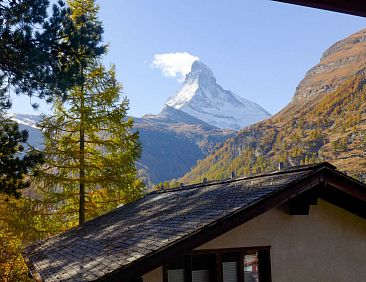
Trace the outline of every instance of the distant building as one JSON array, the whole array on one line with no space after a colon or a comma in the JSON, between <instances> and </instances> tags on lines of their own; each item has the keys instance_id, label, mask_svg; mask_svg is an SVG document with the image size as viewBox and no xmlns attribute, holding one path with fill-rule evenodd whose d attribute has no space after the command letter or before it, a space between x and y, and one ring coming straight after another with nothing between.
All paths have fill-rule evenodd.
<instances>
[{"instance_id":1,"label":"distant building","mask_svg":"<svg viewBox=\"0 0 366 282\"><path fill-rule=\"evenodd\" d=\"M364 282L366 275L366 185L338 171L328 163L302 166L267 174L218 182L212 182L153 192L138 200L88 222L83 226L40 242L27 248L24 255L32 275L38 281L95 281L194 282L217 281L222 282L259 281L263 282L272 281L343 281Z\"/></svg>"}]
</instances>

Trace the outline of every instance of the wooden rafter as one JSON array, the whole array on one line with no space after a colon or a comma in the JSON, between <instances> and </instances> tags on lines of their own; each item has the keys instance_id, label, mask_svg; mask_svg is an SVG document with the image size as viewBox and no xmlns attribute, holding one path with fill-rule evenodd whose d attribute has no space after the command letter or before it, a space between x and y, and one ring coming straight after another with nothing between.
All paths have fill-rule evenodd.
<instances>
[{"instance_id":1,"label":"wooden rafter","mask_svg":"<svg viewBox=\"0 0 366 282\"><path fill-rule=\"evenodd\" d=\"M343 13L359 16L366 17L366 0L271 0L274 1L281 2L310 7L327 10Z\"/></svg>"}]
</instances>

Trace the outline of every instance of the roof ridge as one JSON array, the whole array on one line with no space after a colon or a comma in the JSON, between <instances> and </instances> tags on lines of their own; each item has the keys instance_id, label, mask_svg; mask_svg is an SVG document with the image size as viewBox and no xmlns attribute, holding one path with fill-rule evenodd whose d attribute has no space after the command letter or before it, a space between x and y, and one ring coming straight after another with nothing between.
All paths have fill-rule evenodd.
<instances>
[{"instance_id":1,"label":"roof ridge","mask_svg":"<svg viewBox=\"0 0 366 282\"><path fill-rule=\"evenodd\" d=\"M329 162L324 161L324 162L317 163L308 165L304 165L294 166L287 169L279 170L255 175L251 176L231 178L220 180L214 180L198 183L191 184L187 185L168 188L160 190L156 190L149 193L145 195L156 194L171 192L175 192L187 190L196 188L212 186L212 185L230 183L238 181L249 180L258 178L262 177L278 175L289 173L293 173L297 172L310 170L314 170L321 167L327 167L333 169L337 168Z\"/></svg>"}]
</instances>

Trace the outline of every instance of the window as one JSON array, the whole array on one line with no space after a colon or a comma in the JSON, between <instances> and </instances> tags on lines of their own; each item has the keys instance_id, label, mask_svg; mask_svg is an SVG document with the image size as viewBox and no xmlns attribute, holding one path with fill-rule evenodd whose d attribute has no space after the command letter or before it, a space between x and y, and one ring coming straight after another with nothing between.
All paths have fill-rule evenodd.
<instances>
[{"instance_id":1,"label":"window","mask_svg":"<svg viewBox=\"0 0 366 282\"><path fill-rule=\"evenodd\" d=\"M164 282L271 282L270 259L270 247L256 247L254 248L217 249L213 250L204 250L194 251L190 254L179 258L164 266Z\"/></svg>"},{"instance_id":2,"label":"window","mask_svg":"<svg viewBox=\"0 0 366 282\"><path fill-rule=\"evenodd\" d=\"M240 282L240 254L238 253L224 253L222 256L222 265L223 281L228 282Z\"/></svg>"},{"instance_id":3,"label":"window","mask_svg":"<svg viewBox=\"0 0 366 282\"><path fill-rule=\"evenodd\" d=\"M259 281L258 268L258 252L254 252L254 253L245 254L243 257L244 278L244 281L253 282L257 282Z\"/></svg>"},{"instance_id":4,"label":"window","mask_svg":"<svg viewBox=\"0 0 366 282\"><path fill-rule=\"evenodd\" d=\"M192 256L191 259L192 263L192 267L191 276L192 282L210 282L215 280L216 274L216 256L213 254L208 254L206 255L200 255Z\"/></svg>"},{"instance_id":5,"label":"window","mask_svg":"<svg viewBox=\"0 0 366 282\"><path fill-rule=\"evenodd\" d=\"M185 262L185 258L183 257L181 257L170 263L168 268L166 271L166 281L177 282L185 282L185 271L186 273L185 267L186 263Z\"/></svg>"}]
</instances>

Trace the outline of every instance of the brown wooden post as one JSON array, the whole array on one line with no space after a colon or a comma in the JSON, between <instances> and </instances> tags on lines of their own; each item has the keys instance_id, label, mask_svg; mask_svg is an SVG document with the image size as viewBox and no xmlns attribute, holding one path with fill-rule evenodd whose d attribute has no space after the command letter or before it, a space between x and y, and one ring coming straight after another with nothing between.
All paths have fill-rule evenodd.
<instances>
[{"instance_id":1,"label":"brown wooden post","mask_svg":"<svg viewBox=\"0 0 366 282\"><path fill-rule=\"evenodd\" d=\"M185 282L192 282L192 257L190 256L186 256L185 263Z\"/></svg>"},{"instance_id":2,"label":"brown wooden post","mask_svg":"<svg viewBox=\"0 0 366 282\"><path fill-rule=\"evenodd\" d=\"M216 281L219 282L223 282L223 267L222 252L218 252L216 255Z\"/></svg>"},{"instance_id":3,"label":"brown wooden post","mask_svg":"<svg viewBox=\"0 0 366 282\"><path fill-rule=\"evenodd\" d=\"M271 270L270 253L269 249L263 249L258 251L258 261L259 277L259 281L264 282L271 282Z\"/></svg>"}]
</instances>

